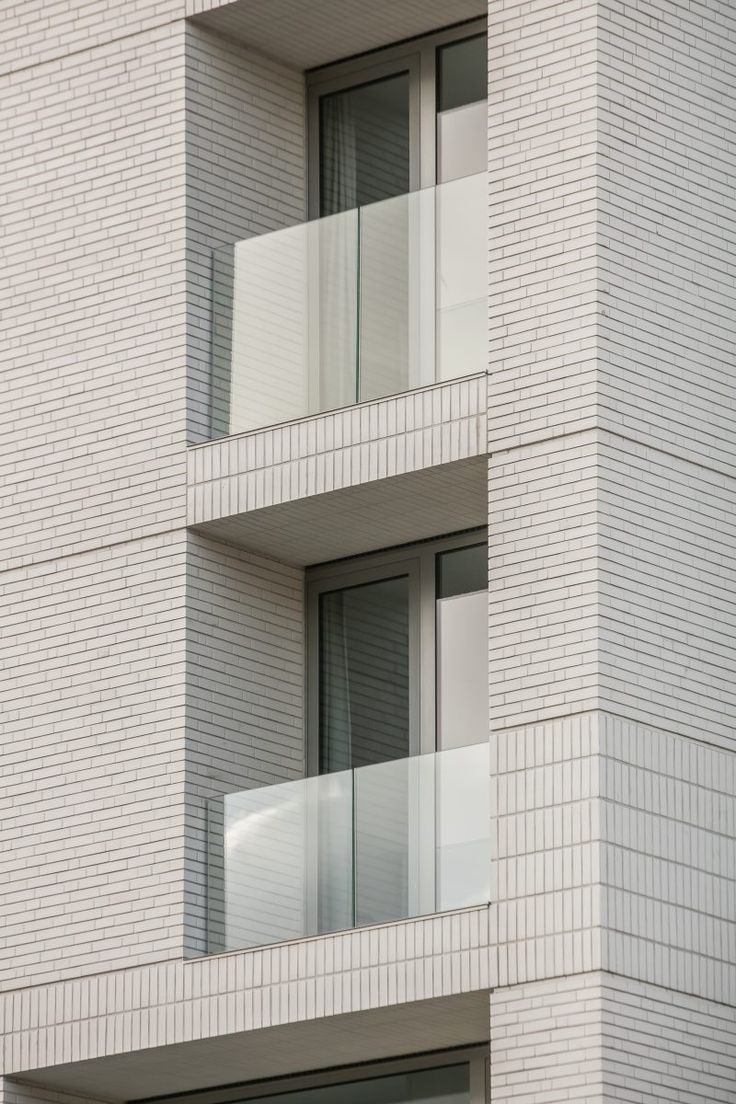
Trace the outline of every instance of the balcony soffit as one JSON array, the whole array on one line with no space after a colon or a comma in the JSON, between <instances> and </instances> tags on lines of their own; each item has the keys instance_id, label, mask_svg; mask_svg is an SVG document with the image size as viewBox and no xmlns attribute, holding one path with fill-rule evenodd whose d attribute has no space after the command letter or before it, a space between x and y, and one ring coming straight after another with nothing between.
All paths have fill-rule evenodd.
<instances>
[{"instance_id":1,"label":"balcony soffit","mask_svg":"<svg viewBox=\"0 0 736 1104\"><path fill-rule=\"evenodd\" d=\"M246 1032L235 1033L33 1070L27 1077L34 1085L112 1102L136 1100L282 1076L319 1069L328 1054L330 1066L349 1065L483 1042L488 1039L488 991L482 990L454 996L428 1000Z\"/></svg>"},{"instance_id":2,"label":"balcony soffit","mask_svg":"<svg viewBox=\"0 0 736 1104\"><path fill-rule=\"evenodd\" d=\"M187 13L196 22L237 40L297 69L309 69L343 58L362 53L447 26L484 15L486 10L474 0L456 0L450 5L444 0L355 0L239 0L229 3L219 3L215 0L187 0Z\"/></svg>"}]
</instances>

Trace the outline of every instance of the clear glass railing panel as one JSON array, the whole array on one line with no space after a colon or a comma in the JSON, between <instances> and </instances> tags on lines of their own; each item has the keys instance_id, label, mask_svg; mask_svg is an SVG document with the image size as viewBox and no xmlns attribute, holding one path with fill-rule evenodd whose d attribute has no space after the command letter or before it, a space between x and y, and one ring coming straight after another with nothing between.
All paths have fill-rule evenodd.
<instances>
[{"instance_id":1,"label":"clear glass railing panel","mask_svg":"<svg viewBox=\"0 0 736 1104\"><path fill-rule=\"evenodd\" d=\"M366 401L486 370L487 353L487 176L479 174L360 208L359 341L359 401Z\"/></svg>"},{"instance_id":2,"label":"clear glass railing panel","mask_svg":"<svg viewBox=\"0 0 736 1104\"><path fill-rule=\"evenodd\" d=\"M489 900L490 868L490 796L488 743L408 758L234 794L209 802L209 858L208 881L209 943L211 952L268 944L323 933L482 904Z\"/></svg>"},{"instance_id":3,"label":"clear glass railing panel","mask_svg":"<svg viewBox=\"0 0 736 1104\"><path fill-rule=\"evenodd\" d=\"M412 790L420 783L416 758L391 761L359 769L355 773L355 920L357 926L417 915L419 886L417 863L419 855L418 839L412 839L418 827Z\"/></svg>"},{"instance_id":4,"label":"clear glass railing panel","mask_svg":"<svg viewBox=\"0 0 736 1104\"><path fill-rule=\"evenodd\" d=\"M358 211L351 211L250 239L213 253L213 361L212 406L213 435L217 436L295 420L320 411L356 403L358 231Z\"/></svg>"},{"instance_id":5,"label":"clear glass railing panel","mask_svg":"<svg viewBox=\"0 0 736 1104\"><path fill-rule=\"evenodd\" d=\"M213 339L212 436L249 431L487 370L487 176L482 173L248 240L215 252L213 259Z\"/></svg>"},{"instance_id":6,"label":"clear glass railing panel","mask_svg":"<svg viewBox=\"0 0 736 1104\"><path fill-rule=\"evenodd\" d=\"M257 946L351 927L353 923L352 810L352 772L341 772L228 795L209 802L209 867L208 890L209 940L211 951Z\"/></svg>"},{"instance_id":7,"label":"clear glass railing panel","mask_svg":"<svg viewBox=\"0 0 736 1104\"><path fill-rule=\"evenodd\" d=\"M489 899L490 869L490 799L488 757L488 743L366 767L355 772L355 870L355 922L358 926L481 904Z\"/></svg>"},{"instance_id":8,"label":"clear glass railing panel","mask_svg":"<svg viewBox=\"0 0 736 1104\"><path fill-rule=\"evenodd\" d=\"M419 385L418 339L420 334L417 311L418 272L416 268L418 257L417 227L418 193L411 193L367 206L360 210L359 347L359 401L366 401L402 392Z\"/></svg>"}]
</instances>

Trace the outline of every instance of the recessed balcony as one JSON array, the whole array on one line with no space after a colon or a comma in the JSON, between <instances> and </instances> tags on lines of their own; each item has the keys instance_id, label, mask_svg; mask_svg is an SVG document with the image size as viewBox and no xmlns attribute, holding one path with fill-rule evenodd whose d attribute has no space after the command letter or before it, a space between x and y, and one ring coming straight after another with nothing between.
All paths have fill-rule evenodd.
<instances>
[{"instance_id":1,"label":"recessed balcony","mask_svg":"<svg viewBox=\"0 0 736 1104\"><path fill-rule=\"evenodd\" d=\"M215 251L213 266L212 437L220 437L264 428L483 372L487 357L487 248L486 244L487 176L481 172L250 239Z\"/></svg>"},{"instance_id":2,"label":"recessed balcony","mask_svg":"<svg viewBox=\"0 0 736 1104\"><path fill-rule=\"evenodd\" d=\"M209 801L208 927L210 952L235 950L483 904L490 900L490 814L489 747L485 742L226 795Z\"/></svg>"}]
</instances>

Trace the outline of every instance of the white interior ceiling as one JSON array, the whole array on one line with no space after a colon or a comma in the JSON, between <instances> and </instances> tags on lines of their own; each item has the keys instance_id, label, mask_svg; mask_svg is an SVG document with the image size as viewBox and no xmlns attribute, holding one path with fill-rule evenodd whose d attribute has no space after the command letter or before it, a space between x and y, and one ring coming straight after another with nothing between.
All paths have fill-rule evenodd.
<instances>
[{"instance_id":1,"label":"white interior ceiling","mask_svg":"<svg viewBox=\"0 0 736 1104\"><path fill-rule=\"evenodd\" d=\"M486 9L475 0L372 0L240 0L224 4L209 0L210 10L193 16L194 21L253 47L293 67L308 69L484 15ZM201 0L191 0L190 8L202 7Z\"/></svg>"},{"instance_id":2,"label":"white interior ceiling","mask_svg":"<svg viewBox=\"0 0 736 1104\"><path fill-rule=\"evenodd\" d=\"M195 527L205 534L287 563L301 566L332 560L485 525L487 521L487 457L481 456L293 501L209 522Z\"/></svg>"},{"instance_id":3,"label":"white interior ceiling","mask_svg":"<svg viewBox=\"0 0 736 1104\"><path fill-rule=\"evenodd\" d=\"M486 1041L489 1035L489 1000L487 990L468 994L404 1004L354 1014L328 1017L284 1026L222 1036L32 1071L32 1082L55 1090L116 1102L186 1092L391 1057L407 1055Z\"/></svg>"}]
</instances>

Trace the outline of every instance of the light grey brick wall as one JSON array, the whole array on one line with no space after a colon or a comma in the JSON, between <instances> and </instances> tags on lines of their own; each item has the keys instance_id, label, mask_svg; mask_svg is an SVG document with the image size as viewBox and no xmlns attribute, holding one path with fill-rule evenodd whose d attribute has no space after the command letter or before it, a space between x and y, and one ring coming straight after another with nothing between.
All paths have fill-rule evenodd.
<instances>
[{"instance_id":1,"label":"light grey brick wall","mask_svg":"<svg viewBox=\"0 0 736 1104\"><path fill-rule=\"evenodd\" d=\"M736 479L712 469L604 432L600 438L598 454L598 503L600 701L613 713L702 739L736 739L736 559Z\"/></svg>"},{"instance_id":2,"label":"light grey brick wall","mask_svg":"<svg viewBox=\"0 0 736 1104\"><path fill-rule=\"evenodd\" d=\"M194 24L186 24L186 74L187 236L188 435L191 443L209 439L213 431L227 432L227 422L211 421L211 389L213 252L240 240L306 220L306 123L304 75L224 37Z\"/></svg>"},{"instance_id":3,"label":"light grey brick wall","mask_svg":"<svg viewBox=\"0 0 736 1104\"><path fill-rule=\"evenodd\" d=\"M15 988L61 976L73 976L182 953L182 856L184 764L184 596L185 546L181 535L152 537L0 574L3 691L0 790L0 880L3 885L0 987Z\"/></svg>"},{"instance_id":4,"label":"light grey brick wall","mask_svg":"<svg viewBox=\"0 0 736 1104\"><path fill-rule=\"evenodd\" d=\"M489 641L491 726L494 730L578 713L596 707L598 701L599 637L599 594L597 445L595 432L588 431L493 454L489 461ZM491 399L489 425L495 421Z\"/></svg>"},{"instance_id":5,"label":"light grey brick wall","mask_svg":"<svg viewBox=\"0 0 736 1104\"><path fill-rule=\"evenodd\" d=\"M597 187L598 22L596 0L572 0L561 6L542 0L489 0L489 351L490 391L489 452L594 426L598 386Z\"/></svg>"},{"instance_id":6,"label":"light grey brick wall","mask_svg":"<svg viewBox=\"0 0 736 1104\"><path fill-rule=\"evenodd\" d=\"M669 1104L673 1101L686 1101L690 1104L731 1104L736 1094L736 1010L717 1002L688 997L660 988L605 974L602 989L602 1060L605 1101L646 1101L652 1104Z\"/></svg>"},{"instance_id":7,"label":"light grey brick wall","mask_svg":"<svg viewBox=\"0 0 736 1104\"><path fill-rule=\"evenodd\" d=\"M194 954L206 950L206 799L222 794L302 777L305 769L304 728L304 571L190 533L187 556L186 777L187 833L186 837L187 951Z\"/></svg>"},{"instance_id":8,"label":"light grey brick wall","mask_svg":"<svg viewBox=\"0 0 736 1104\"><path fill-rule=\"evenodd\" d=\"M718 749L692 740L609 716L600 727L600 833L601 837L600 880L604 888L600 911L604 934L601 968L736 1006L736 757L732 750Z\"/></svg>"},{"instance_id":9,"label":"light grey brick wall","mask_svg":"<svg viewBox=\"0 0 736 1104\"><path fill-rule=\"evenodd\" d=\"M118 0L65 0L50 5L46 0L8 0L3 6L3 22L0 40L0 75L59 59L75 51L88 50L131 35L170 25L173 20L183 18L189 5L183 0L127 0L123 19Z\"/></svg>"},{"instance_id":10,"label":"light grey brick wall","mask_svg":"<svg viewBox=\"0 0 736 1104\"><path fill-rule=\"evenodd\" d=\"M716 742L734 736L733 676L736 657L732 562L736 393L732 369L736 342L731 241L736 223L733 177L734 12L724 3L678 5L666 0L580 0L559 10L546 4L498 0L489 6L490 332L490 605L492 725L502 727L599 706L622 716ZM559 465L580 446L588 451L578 480Z\"/></svg>"},{"instance_id":11,"label":"light grey brick wall","mask_svg":"<svg viewBox=\"0 0 736 1104\"><path fill-rule=\"evenodd\" d=\"M736 1086L736 1011L716 1002L685 997L654 986L595 972L581 977L559 979L495 990L491 995L491 1098L495 1104L562 1104L574 1100L597 1104L688 1101L694 1104L727 1104L733 1100Z\"/></svg>"},{"instance_id":12,"label":"light grey brick wall","mask_svg":"<svg viewBox=\"0 0 736 1104\"><path fill-rule=\"evenodd\" d=\"M603 1104L603 1085L601 1019L602 993L599 973L590 973L574 977L496 988L490 995L490 1094L493 1104L561 1104L572 1100L583 1101L587 1104Z\"/></svg>"},{"instance_id":13,"label":"light grey brick wall","mask_svg":"<svg viewBox=\"0 0 736 1104\"><path fill-rule=\"evenodd\" d=\"M4 265L0 283L3 377L1 593L0 863L3 869L3 927L0 945L0 985L7 988L180 954L183 944L182 898L184 807L185 392L184 81L183 26L170 23L176 6L133 3L122 20L119 4L30 4L3 10L3 40L15 66L0 77Z\"/></svg>"},{"instance_id":14,"label":"light grey brick wall","mask_svg":"<svg viewBox=\"0 0 736 1104\"><path fill-rule=\"evenodd\" d=\"M599 723L595 715L586 715L499 733L491 742L491 871L491 919L497 943L497 979L500 987L543 978L584 973L601 966L600 801Z\"/></svg>"},{"instance_id":15,"label":"light grey brick wall","mask_svg":"<svg viewBox=\"0 0 736 1104\"><path fill-rule=\"evenodd\" d=\"M236 552L201 574L185 534L187 353L196 371L203 249L303 217L303 77L200 29L184 25L182 3L139 1L121 10L119 4L12 5L1 30L9 68L0 77L5 266L0 282L6 421L0 449L3 484L0 593L2 608L2 866L10 878L0 960L0 984L5 987L174 956L185 950L185 913L193 908L198 939L202 934L202 833L185 824L185 769L200 816L202 795L241 785L247 757L254 777L273 780L286 765L261 773L253 717L268 710L269 688L246 661L251 697L244 706L236 669L245 649L256 649L258 594L277 590L267 614L278 624L278 606L296 602L294 640L300 633L295 572L255 568L248 587ZM200 682L215 614L204 627L206 587L245 616L217 709L214 685ZM299 647L283 630L281 663L294 669L283 689L285 717L272 716L288 762L295 753L300 704L293 680ZM185 741L185 629L188 570L193 583L194 693L189 740ZM227 755L233 784L225 784Z\"/></svg>"},{"instance_id":16,"label":"light grey brick wall","mask_svg":"<svg viewBox=\"0 0 736 1104\"><path fill-rule=\"evenodd\" d=\"M501 986L600 969L736 1006L736 756L730 751L598 712L499 732L492 742L492 927L498 942L498 981Z\"/></svg>"},{"instance_id":17,"label":"light grey brick wall","mask_svg":"<svg viewBox=\"0 0 736 1104\"><path fill-rule=\"evenodd\" d=\"M736 313L734 309L736 214L736 10L729 0L602 0L598 5L598 250L600 301L600 420L608 428L711 468L736 474L736 383L733 367L736 356Z\"/></svg>"},{"instance_id":18,"label":"light grey brick wall","mask_svg":"<svg viewBox=\"0 0 736 1104\"><path fill-rule=\"evenodd\" d=\"M0 283L5 427L0 440L1 504L0 564L9 568L169 530L184 522L184 414L185 392L184 271L184 128L182 27L165 26L78 51L74 40L67 42L68 56L26 68L0 79L0 127L4 136L0 181L4 213L4 264Z\"/></svg>"}]
</instances>

